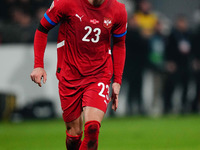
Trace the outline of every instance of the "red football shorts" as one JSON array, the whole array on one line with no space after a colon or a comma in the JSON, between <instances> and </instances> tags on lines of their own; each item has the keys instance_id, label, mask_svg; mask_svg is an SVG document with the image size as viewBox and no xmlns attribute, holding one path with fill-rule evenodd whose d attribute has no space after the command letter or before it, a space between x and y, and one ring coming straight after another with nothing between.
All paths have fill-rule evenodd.
<instances>
[{"instance_id":1,"label":"red football shorts","mask_svg":"<svg viewBox=\"0 0 200 150\"><path fill-rule=\"evenodd\" d=\"M110 81L105 82L105 81L101 82L98 82L85 85L76 87L67 87L63 84L60 81L59 86L59 93L61 102L61 106L63 111L63 118L65 122L70 122L78 118L81 114L83 109L82 108L86 106L94 107L101 110L105 113L106 113L108 102L109 104L109 89Z\"/></svg>"}]
</instances>

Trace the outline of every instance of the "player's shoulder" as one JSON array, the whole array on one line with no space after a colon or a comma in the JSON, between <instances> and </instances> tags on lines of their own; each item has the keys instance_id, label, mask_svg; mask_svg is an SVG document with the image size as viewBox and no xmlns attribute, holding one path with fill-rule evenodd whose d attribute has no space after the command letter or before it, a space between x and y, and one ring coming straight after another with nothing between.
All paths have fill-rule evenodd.
<instances>
[{"instance_id":1,"label":"player's shoulder","mask_svg":"<svg viewBox=\"0 0 200 150\"><path fill-rule=\"evenodd\" d=\"M50 10L54 8L55 6L55 9L62 13L66 13L73 9L74 7L75 9L76 4L76 0L54 0L52 4L51 5Z\"/></svg>"},{"instance_id":2,"label":"player's shoulder","mask_svg":"<svg viewBox=\"0 0 200 150\"><path fill-rule=\"evenodd\" d=\"M112 0L116 10L116 8L117 8L121 10L122 8L124 11L125 7L125 4L122 3L116 0Z\"/></svg>"},{"instance_id":3,"label":"player's shoulder","mask_svg":"<svg viewBox=\"0 0 200 150\"><path fill-rule=\"evenodd\" d=\"M116 0L112 0L112 7L114 8L115 12L121 14L121 13L125 13L126 11L125 4L122 3Z\"/></svg>"},{"instance_id":4,"label":"player's shoulder","mask_svg":"<svg viewBox=\"0 0 200 150\"><path fill-rule=\"evenodd\" d=\"M66 5L70 6L70 4L74 4L75 2L75 0L54 0L54 2L55 4Z\"/></svg>"}]
</instances>

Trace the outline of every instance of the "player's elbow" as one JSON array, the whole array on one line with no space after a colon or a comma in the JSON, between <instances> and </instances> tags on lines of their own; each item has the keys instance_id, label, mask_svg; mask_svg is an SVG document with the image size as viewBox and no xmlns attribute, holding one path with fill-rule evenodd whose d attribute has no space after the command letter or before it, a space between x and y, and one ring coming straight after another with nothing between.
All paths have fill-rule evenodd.
<instances>
[{"instance_id":1,"label":"player's elbow","mask_svg":"<svg viewBox=\"0 0 200 150\"><path fill-rule=\"evenodd\" d=\"M113 46L120 47L121 48L125 48L125 36L121 37L117 37L113 38Z\"/></svg>"},{"instance_id":2,"label":"player's elbow","mask_svg":"<svg viewBox=\"0 0 200 150\"><path fill-rule=\"evenodd\" d=\"M47 29L40 23L37 29L42 32L46 34L48 34L49 30Z\"/></svg>"}]
</instances>

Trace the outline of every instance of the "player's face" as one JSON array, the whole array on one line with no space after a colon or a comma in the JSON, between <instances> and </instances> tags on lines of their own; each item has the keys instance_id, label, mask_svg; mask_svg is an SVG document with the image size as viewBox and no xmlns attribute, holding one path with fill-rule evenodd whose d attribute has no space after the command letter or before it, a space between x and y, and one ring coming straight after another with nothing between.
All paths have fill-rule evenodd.
<instances>
[{"instance_id":1,"label":"player's face","mask_svg":"<svg viewBox=\"0 0 200 150\"><path fill-rule=\"evenodd\" d=\"M105 0L87 0L96 7L99 7L104 1Z\"/></svg>"}]
</instances>

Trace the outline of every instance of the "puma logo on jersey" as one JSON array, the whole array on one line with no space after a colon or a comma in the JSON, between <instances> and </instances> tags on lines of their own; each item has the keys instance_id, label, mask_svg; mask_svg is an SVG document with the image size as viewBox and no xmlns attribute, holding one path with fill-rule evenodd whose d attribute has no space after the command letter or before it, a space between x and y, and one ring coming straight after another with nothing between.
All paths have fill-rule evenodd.
<instances>
[{"instance_id":1,"label":"puma logo on jersey","mask_svg":"<svg viewBox=\"0 0 200 150\"><path fill-rule=\"evenodd\" d=\"M77 14L74 15L79 18L82 23L82 18L84 15L81 16L81 17Z\"/></svg>"},{"instance_id":2,"label":"puma logo on jersey","mask_svg":"<svg viewBox=\"0 0 200 150\"><path fill-rule=\"evenodd\" d=\"M90 23L97 24L99 23L99 21L95 19L91 19L90 22Z\"/></svg>"},{"instance_id":3,"label":"puma logo on jersey","mask_svg":"<svg viewBox=\"0 0 200 150\"><path fill-rule=\"evenodd\" d=\"M110 28L112 25L112 19L111 18L107 18L105 17L103 22L103 26L106 28Z\"/></svg>"}]
</instances>

